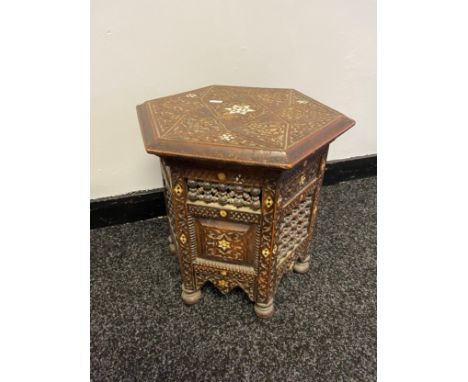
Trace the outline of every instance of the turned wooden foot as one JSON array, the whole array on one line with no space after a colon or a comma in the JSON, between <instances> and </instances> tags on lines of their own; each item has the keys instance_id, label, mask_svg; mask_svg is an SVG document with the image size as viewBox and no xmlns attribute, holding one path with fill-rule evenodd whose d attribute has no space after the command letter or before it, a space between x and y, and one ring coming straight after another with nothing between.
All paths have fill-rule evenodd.
<instances>
[{"instance_id":1,"label":"turned wooden foot","mask_svg":"<svg viewBox=\"0 0 468 382\"><path fill-rule=\"evenodd\" d=\"M192 291L185 289L182 285L182 292L181 296L184 303L188 305L191 305L195 304L199 302L202 296L201 290L198 290Z\"/></svg>"},{"instance_id":2,"label":"turned wooden foot","mask_svg":"<svg viewBox=\"0 0 468 382\"><path fill-rule=\"evenodd\" d=\"M293 268L296 273L300 273L300 274L304 273L308 271L310 266L310 256L307 257L307 258L302 261L298 261L294 264Z\"/></svg>"},{"instance_id":3,"label":"turned wooden foot","mask_svg":"<svg viewBox=\"0 0 468 382\"><path fill-rule=\"evenodd\" d=\"M261 318L268 318L272 316L274 312L274 308L273 299L266 303L255 303L254 309L257 316Z\"/></svg>"},{"instance_id":4,"label":"turned wooden foot","mask_svg":"<svg viewBox=\"0 0 468 382\"><path fill-rule=\"evenodd\" d=\"M171 235L168 236L169 244L169 250L171 255L176 255L176 248L173 242L172 237Z\"/></svg>"}]
</instances>

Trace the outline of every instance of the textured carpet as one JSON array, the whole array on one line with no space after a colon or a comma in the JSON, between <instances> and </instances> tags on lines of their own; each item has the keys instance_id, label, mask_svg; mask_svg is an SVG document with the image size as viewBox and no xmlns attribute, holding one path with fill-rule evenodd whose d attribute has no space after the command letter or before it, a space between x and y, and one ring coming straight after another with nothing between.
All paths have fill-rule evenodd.
<instances>
[{"instance_id":1,"label":"textured carpet","mask_svg":"<svg viewBox=\"0 0 468 382\"><path fill-rule=\"evenodd\" d=\"M312 263L309 272L303 275L289 273L283 279L275 299L276 315L266 320L256 318L253 305L241 291L236 290L228 296L222 296L213 286L204 286L202 302L193 306L185 306L180 299L180 279L176 258L169 255L167 247L168 226L165 217L99 229L91 230L91 381L376 381L376 178L366 178L323 187L315 239L311 247Z\"/></svg>"}]
</instances>

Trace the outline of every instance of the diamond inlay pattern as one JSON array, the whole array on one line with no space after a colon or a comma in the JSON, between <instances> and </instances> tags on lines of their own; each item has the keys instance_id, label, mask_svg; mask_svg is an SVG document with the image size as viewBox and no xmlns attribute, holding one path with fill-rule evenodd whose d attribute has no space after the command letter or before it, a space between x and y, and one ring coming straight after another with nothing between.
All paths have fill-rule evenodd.
<instances>
[{"instance_id":1,"label":"diamond inlay pattern","mask_svg":"<svg viewBox=\"0 0 468 382\"><path fill-rule=\"evenodd\" d=\"M238 147L247 147L276 150L284 150L314 132L326 126L341 114L292 89L277 89L219 86L211 86L182 94L161 98L149 102L157 136L167 140Z\"/></svg>"}]
</instances>

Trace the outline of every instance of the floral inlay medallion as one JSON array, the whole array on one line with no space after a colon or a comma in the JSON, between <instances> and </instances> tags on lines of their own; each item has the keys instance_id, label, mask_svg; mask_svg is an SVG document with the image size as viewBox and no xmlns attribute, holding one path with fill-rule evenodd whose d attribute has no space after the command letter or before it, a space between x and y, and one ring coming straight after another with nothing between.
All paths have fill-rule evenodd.
<instances>
[{"instance_id":1,"label":"floral inlay medallion","mask_svg":"<svg viewBox=\"0 0 468 382\"><path fill-rule=\"evenodd\" d=\"M229 114L239 114L244 115L250 112L254 112L255 110L250 108L250 105L233 105L232 107L224 108L229 111Z\"/></svg>"}]
</instances>

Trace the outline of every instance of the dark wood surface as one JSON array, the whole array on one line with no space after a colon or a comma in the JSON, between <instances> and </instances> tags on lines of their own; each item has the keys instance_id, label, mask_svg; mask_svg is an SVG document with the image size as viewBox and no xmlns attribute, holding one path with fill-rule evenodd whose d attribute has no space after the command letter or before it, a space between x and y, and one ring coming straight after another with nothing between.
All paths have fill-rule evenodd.
<instances>
[{"instance_id":1,"label":"dark wood surface","mask_svg":"<svg viewBox=\"0 0 468 382\"><path fill-rule=\"evenodd\" d=\"M193 159L202 159L232 163L289 169L320 148L328 144L355 124L350 118L293 89L278 89L226 86L214 85L192 91L148 101L136 107L146 151L162 157L179 157Z\"/></svg>"}]
</instances>

